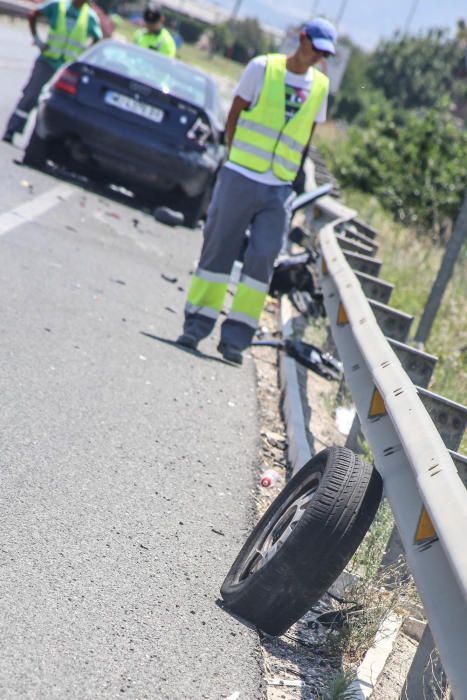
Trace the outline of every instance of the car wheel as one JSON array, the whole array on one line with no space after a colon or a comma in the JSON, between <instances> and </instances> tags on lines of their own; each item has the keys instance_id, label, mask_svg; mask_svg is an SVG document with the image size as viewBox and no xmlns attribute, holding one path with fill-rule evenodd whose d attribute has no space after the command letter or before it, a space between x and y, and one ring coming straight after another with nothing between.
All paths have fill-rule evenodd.
<instances>
[{"instance_id":1,"label":"car wheel","mask_svg":"<svg viewBox=\"0 0 467 700\"><path fill-rule=\"evenodd\" d=\"M382 480L374 468L346 448L334 447L317 454L292 478L266 512L246 541L221 587L221 594L228 609L270 635L280 635L308 611L337 578L361 542L373 519L381 499Z\"/></svg>"},{"instance_id":2,"label":"car wheel","mask_svg":"<svg viewBox=\"0 0 467 700\"><path fill-rule=\"evenodd\" d=\"M36 131L33 132L27 145L23 157L23 164L39 169L43 169L46 164L49 152L49 148L48 143L37 135Z\"/></svg>"}]
</instances>

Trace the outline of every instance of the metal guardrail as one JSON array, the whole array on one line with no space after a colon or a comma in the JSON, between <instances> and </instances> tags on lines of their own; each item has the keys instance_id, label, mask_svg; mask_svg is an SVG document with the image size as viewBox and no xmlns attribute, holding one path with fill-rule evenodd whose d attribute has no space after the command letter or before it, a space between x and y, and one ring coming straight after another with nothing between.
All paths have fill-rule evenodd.
<instances>
[{"instance_id":1,"label":"metal guardrail","mask_svg":"<svg viewBox=\"0 0 467 700\"><path fill-rule=\"evenodd\" d=\"M320 231L321 279L325 305L335 341L365 437L373 452L376 467L383 478L385 491L399 530L408 562L425 608L428 620L456 700L467 697L467 667L465 660L467 645L467 549L464 544L467 527L467 494L454 462L465 471L467 459L455 453L465 425L467 409L425 390L437 358L406 346L400 339L388 340L383 332L384 322L375 318L375 304L367 299L357 276L349 264L349 260L366 275L377 275L380 269L362 270L360 257L366 265L376 259L341 250L337 235L345 222L356 224L356 229L372 239L377 233L355 218L355 212L327 197L319 201L320 216L325 225ZM452 430L443 437L433 420L441 414ZM403 366L413 375L421 387L414 384Z\"/></svg>"}]
</instances>

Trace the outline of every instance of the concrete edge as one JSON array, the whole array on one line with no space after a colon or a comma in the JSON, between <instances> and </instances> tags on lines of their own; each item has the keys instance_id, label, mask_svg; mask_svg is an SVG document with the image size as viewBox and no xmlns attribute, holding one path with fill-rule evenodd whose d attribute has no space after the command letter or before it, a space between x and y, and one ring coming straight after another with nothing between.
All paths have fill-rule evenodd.
<instances>
[{"instance_id":1,"label":"concrete edge","mask_svg":"<svg viewBox=\"0 0 467 700\"><path fill-rule=\"evenodd\" d=\"M312 457L312 453L307 436L303 409L298 380L296 360L281 352L279 363L282 404L283 417L286 427L288 448L287 449L288 460L294 474ZM292 305L286 297L282 296L280 303L280 323L284 340L293 334L292 320Z\"/></svg>"},{"instance_id":2,"label":"concrete edge","mask_svg":"<svg viewBox=\"0 0 467 700\"><path fill-rule=\"evenodd\" d=\"M312 454L308 440L306 430L304 413L298 381L296 361L281 352L279 366L283 416L286 428L288 448L288 459L294 474L311 458ZM363 660L357 670L356 677L350 687L355 693L355 698L359 700L370 698L381 674L393 649L394 644L403 622L403 618L390 612L380 625L373 644L367 651ZM280 322L284 340L293 334L292 320L293 316L292 306L288 298L282 296L280 303ZM339 585L340 576L333 585ZM347 574L344 570L342 578Z\"/></svg>"},{"instance_id":3,"label":"concrete edge","mask_svg":"<svg viewBox=\"0 0 467 700\"><path fill-rule=\"evenodd\" d=\"M391 611L383 620L377 632L372 646L368 649L362 662L358 668L355 680L354 680L348 689L355 693L356 700L363 700L370 698L377 684L379 678L393 649L395 641L403 623L403 617Z\"/></svg>"}]
</instances>

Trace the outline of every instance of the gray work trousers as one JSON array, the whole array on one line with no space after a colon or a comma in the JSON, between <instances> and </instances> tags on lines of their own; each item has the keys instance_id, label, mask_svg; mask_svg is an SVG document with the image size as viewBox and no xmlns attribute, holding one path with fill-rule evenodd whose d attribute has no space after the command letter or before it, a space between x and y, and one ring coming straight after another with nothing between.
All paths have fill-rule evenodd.
<instances>
[{"instance_id":1,"label":"gray work trousers","mask_svg":"<svg viewBox=\"0 0 467 700\"><path fill-rule=\"evenodd\" d=\"M29 79L23 90L22 96L11 115L6 127L6 133L22 133L30 113L36 106L40 92L45 83L52 77L56 70L46 59L39 55L35 62Z\"/></svg>"},{"instance_id":2,"label":"gray work trousers","mask_svg":"<svg viewBox=\"0 0 467 700\"><path fill-rule=\"evenodd\" d=\"M248 228L250 232L244 253L242 276L264 287L269 285L273 272L275 260L282 246L284 234L290 219L290 210L288 205L292 192L291 184L275 186L259 183L224 166L218 176L208 211L204 232L204 240L198 267L201 274L229 275L236 260L240 258L245 245L245 235ZM257 326L254 322L244 322L228 315L221 328L221 340L242 351L250 345ZM207 315L187 302L185 310L184 332L200 339L210 334L216 321L212 314Z\"/></svg>"}]
</instances>

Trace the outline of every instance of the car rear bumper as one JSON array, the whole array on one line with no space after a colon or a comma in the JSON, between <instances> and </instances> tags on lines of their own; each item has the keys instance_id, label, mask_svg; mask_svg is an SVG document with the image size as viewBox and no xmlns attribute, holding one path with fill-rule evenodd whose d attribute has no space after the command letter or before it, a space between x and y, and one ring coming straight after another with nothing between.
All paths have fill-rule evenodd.
<instances>
[{"instance_id":1,"label":"car rear bumper","mask_svg":"<svg viewBox=\"0 0 467 700\"><path fill-rule=\"evenodd\" d=\"M130 185L134 184L145 187L169 190L178 186L189 196L199 196L212 182L220 164L219 155L207 152L185 151L177 150L176 146L154 141L154 131L149 128L131 129L123 122L78 104L67 98L54 96L40 104L37 117L37 131L39 136L44 139L62 142L64 150L69 150L71 144L78 142L84 159L88 154L90 167L98 167L100 171Z\"/></svg>"}]
</instances>

